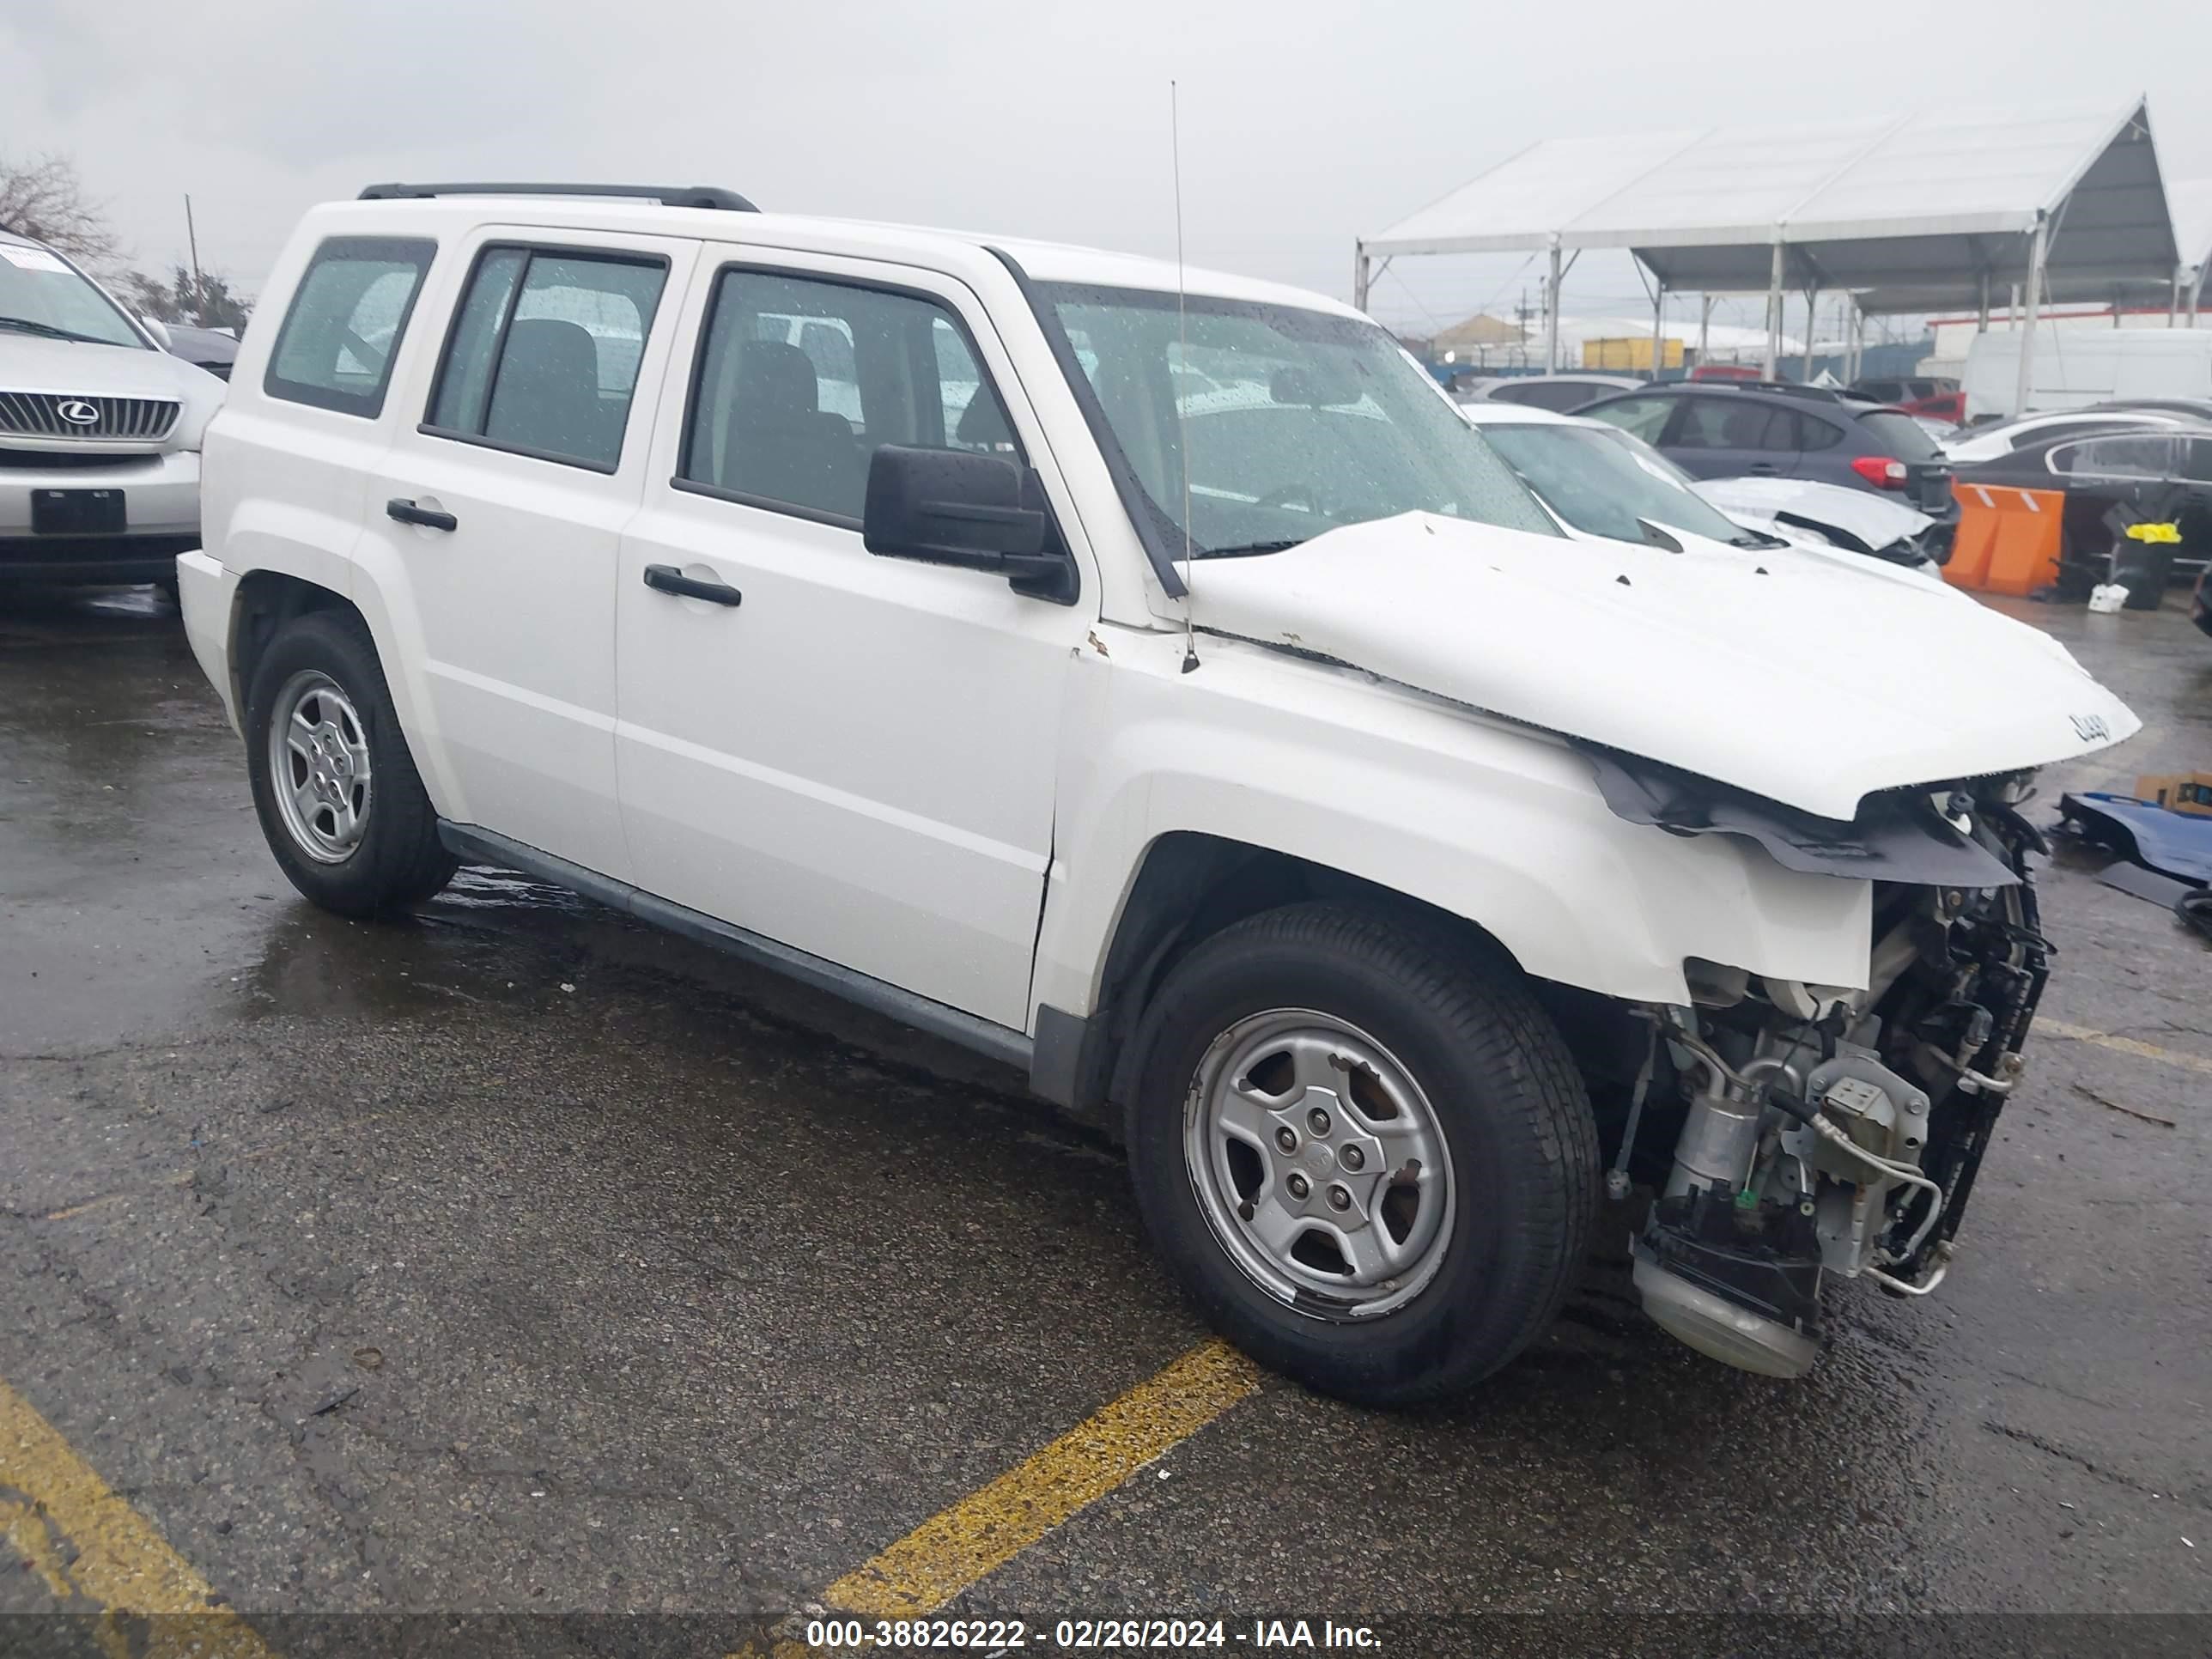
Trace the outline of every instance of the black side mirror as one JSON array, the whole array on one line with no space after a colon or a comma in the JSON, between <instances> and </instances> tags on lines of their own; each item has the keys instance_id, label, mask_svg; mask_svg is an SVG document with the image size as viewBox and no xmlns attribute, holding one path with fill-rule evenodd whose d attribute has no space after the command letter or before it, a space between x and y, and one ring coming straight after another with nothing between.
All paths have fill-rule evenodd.
<instances>
[{"instance_id":1,"label":"black side mirror","mask_svg":"<svg viewBox=\"0 0 2212 1659\"><path fill-rule=\"evenodd\" d=\"M980 570L1006 577L1019 592L1072 604L1077 584L1073 562L1057 543L1041 480L1033 468L998 456L957 450L886 445L873 451L866 485L863 519L863 544L871 553Z\"/></svg>"}]
</instances>

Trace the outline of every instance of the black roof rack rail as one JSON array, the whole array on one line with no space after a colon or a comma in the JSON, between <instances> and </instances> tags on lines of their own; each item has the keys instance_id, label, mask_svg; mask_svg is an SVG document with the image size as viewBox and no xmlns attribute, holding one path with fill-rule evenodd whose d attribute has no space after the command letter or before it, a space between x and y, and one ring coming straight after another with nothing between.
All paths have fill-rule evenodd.
<instances>
[{"instance_id":1,"label":"black roof rack rail","mask_svg":"<svg viewBox=\"0 0 2212 1659\"><path fill-rule=\"evenodd\" d=\"M361 191L358 200L420 199L453 196L538 196L621 198L653 200L665 205L748 212L759 211L752 202L736 192L719 187L562 183L471 182L459 183L393 183L374 184Z\"/></svg>"}]
</instances>

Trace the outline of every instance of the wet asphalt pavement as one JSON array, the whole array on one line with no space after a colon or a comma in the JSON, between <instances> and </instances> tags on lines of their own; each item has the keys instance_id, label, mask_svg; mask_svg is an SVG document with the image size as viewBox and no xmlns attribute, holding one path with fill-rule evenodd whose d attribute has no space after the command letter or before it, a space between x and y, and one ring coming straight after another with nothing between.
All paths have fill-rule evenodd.
<instances>
[{"instance_id":1,"label":"wet asphalt pavement","mask_svg":"<svg viewBox=\"0 0 2212 1659\"><path fill-rule=\"evenodd\" d=\"M0 1372L236 1607L252 1613L644 1610L772 1620L1203 1340L1141 1238L1114 1146L1025 1097L1018 1076L521 878L471 871L411 924L355 925L311 909L277 874L250 811L242 757L168 611L143 591L0 598ZM1603 1253L1553 1337L1464 1403L1412 1417L1358 1413L1276 1380L965 1595L954 1610L1050 1620L1100 1613L1304 1617L1522 1612L2212 1612L2212 1069L2044 1036L1978 1184L1950 1280L1923 1303L1834 1289L1834 1340L1810 1378L1790 1384L1733 1373L1680 1348L1633 1311L1623 1261ZM2045 879L2045 918L2063 951L2046 1016L2212 1063L2212 951L2157 908L2097 884L2081 854L2063 852ZM2212 646L2176 613L2100 617L2021 604L2145 716L2142 737L2049 779L2041 817L2063 787L2129 787L2138 772L2212 767ZM0 1613L39 1607L43 1591L0 1545Z\"/></svg>"}]
</instances>

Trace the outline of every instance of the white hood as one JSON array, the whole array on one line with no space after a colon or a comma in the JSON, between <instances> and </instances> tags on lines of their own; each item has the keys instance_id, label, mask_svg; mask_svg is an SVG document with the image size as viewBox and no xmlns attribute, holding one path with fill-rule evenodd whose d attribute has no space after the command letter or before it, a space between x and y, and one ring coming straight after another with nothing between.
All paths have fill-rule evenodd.
<instances>
[{"instance_id":1,"label":"white hood","mask_svg":"<svg viewBox=\"0 0 2212 1659\"><path fill-rule=\"evenodd\" d=\"M161 448L198 449L204 428L226 395L225 383L193 363L156 349L54 340L0 329L0 390L89 398L136 398L178 400L182 405L176 425Z\"/></svg>"},{"instance_id":2,"label":"white hood","mask_svg":"<svg viewBox=\"0 0 2212 1659\"><path fill-rule=\"evenodd\" d=\"M1741 550L1700 543L1678 553L1629 544L1547 538L1419 513L1337 529L1282 553L1203 562L1192 585L1194 622L1227 635L1302 647L1471 707L1674 766L1832 820L1852 819L1863 795L1880 789L2029 769L2111 745L2139 730L2140 720L2046 635L1955 595L1901 581L1796 549Z\"/></svg>"},{"instance_id":3,"label":"white hood","mask_svg":"<svg viewBox=\"0 0 2212 1659\"><path fill-rule=\"evenodd\" d=\"M1923 532L1934 520L1909 506L1862 489L1808 480L1745 477L1698 481L1692 486L1699 495L1734 520L1765 531L1780 514L1839 529L1875 550ZM1768 532L1786 534L1787 527Z\"/></svg>"}]
</instances>

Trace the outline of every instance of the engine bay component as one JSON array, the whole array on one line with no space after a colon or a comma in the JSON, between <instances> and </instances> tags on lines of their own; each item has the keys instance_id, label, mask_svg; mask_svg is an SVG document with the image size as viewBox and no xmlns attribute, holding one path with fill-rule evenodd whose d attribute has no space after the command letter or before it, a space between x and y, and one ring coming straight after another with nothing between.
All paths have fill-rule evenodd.
<instances>
[{"instance_id":1,"label":"engine bay component","mask_svg":"<svg viewBox=\"0 0 2212 1659\"><path fill-rule=\"evenodd\" d=\"M1888 1292L1917 1297L1933 1290L1948 1270L1960 1219L2000 1112L2025 1069L2020 1051L2048 975L2051 945L2042 938L2027 855L2042 843L1999 787L1983 805L1965 786L1923 791L1928 823L1962 836L2003 882L1876 882L1867 988L1813 987L1735 975L1720 964L1693 964L1692 1006L1652 1010L1667 1064L1664 1085L1681 1113L1670 1167L1635 1248L1634 1285L1648 1315L1688 1346L1738 1368L1786 1377L1802 1374L1819 1352L1821 1288L1828 1277L1869 1279Z\"/></svg>"}]
</instances>

